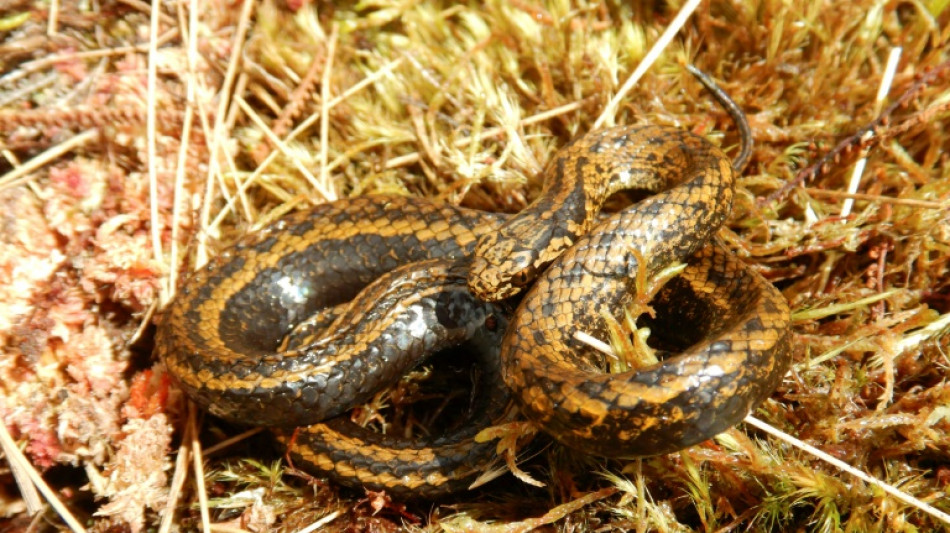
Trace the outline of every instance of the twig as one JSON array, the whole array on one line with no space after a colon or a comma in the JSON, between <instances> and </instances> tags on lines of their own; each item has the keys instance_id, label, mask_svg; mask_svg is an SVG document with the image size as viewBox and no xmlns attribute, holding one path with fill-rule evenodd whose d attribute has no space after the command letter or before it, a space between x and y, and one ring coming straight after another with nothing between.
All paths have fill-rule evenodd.
<instances>
[{"instance_id":1,"label":"twig","mask_svg":"<svg viewBox=\"0 0 950 533\"><path fill-rule=\"evenodd\" d=\"M906 104L937 77L950 68L950 59L927 71L916 81L876 118L853 134L844 139L815 163L799 171L795 178L779 189L757 203L761 206L783 198L794 188L800 186L803 182L813 179L822 173L833 162L837 161L843 153L849 152L859 145L870 146L881 141L884 137L878 129L885 125L894 111ZM870 133L869 137L865 136Z\"/></svg>"},{"instance_id":2,"label":"twig","mask_svg":"<svg viewBox=\"0 0 950 533\"><path fill-rule=\"evenodd\" d=\"M7 430L5 424L0 423L0 445L11 465L16 464L16 468L10 467L16 472L26 475L30 483L41 492L49 503L73 532L84 533L85 529L62 502L58 498L54 492L25 457ZM22 487L23 481L18 476L14 478L21 487L21 493L27 496L31 489Z\"/></svg>"},{"instance_id":3,"label":"twig","mask_svg":"<svg viewBox=\"0 0 950 533\"><path fill-rule=\"evenodd\" d=\"M179 268L178 251L179 232L183 200L185 196L184 188L185 172L191 128L194 117L197 95L197 78L196 74L197 52L197 7L193 1L188 13L189 18L187 22L183 19L185 8L183 4L184 0L177 0L177 7L182 36L186 41L187 50L186 57L188 66L185 79L186 89L186 99L184 123L182 127L181 141L174 185L171 228L171 244L168 281L162 296L163 303L167 302L174 295L177 285L177 277Z\"/></svg>"},{"instance_id":4,"label":"twig","mask_svg":"<svg viewBox=\"0 0 950 533\"><path fill-rule=\"evenodd\" d=\"M162 2L151 2L148 60L147 64L146 115L146 139L149 188L150 229L153 255L156 262L160 263L162 259L161 233L163 228L158 206L157 159L156 111L157 107L156 89L157 79L157 45L158 23Z\"/></svg>"},{"instance_id":5,"label":"twig","mask_svg":"<svg viewBox=\"0 0 950 533\"><path fill-rule=\"evenodd\" d=\"M86 143L98 135L98 129L91 129L78 134L64 142L50 148L18 167L0 177L0 191L20 184L26 180L31 179L31 173L68 152Z\"/></svg>"},{"instance_id":6,"label":"twig","mask_svg":"<svg viewBox=\"0 0 950 533\"><path fill-rule=\"evenodd\" d=\"M118 0L118 2L124 4L145 14L150 13L151 9L147 3L142 0ZM175 24L175 21L169 16L163 13L160 13L161 22L170 26Z\"/></svg>"},{"instance_id":7,"label":"twig","mask_svg":"<svg viewBox=\"0 0 950 533\"><path fill-rule=\"evenodd\" d=\"M44 509L44 505L35 485L32 482L26 469L30 466L28 464L24 464L26 460L21 461L11 453L10 449L17 446L7 431L5 425L0 424L6 436L0 441L0 448L2 448L17 486L24 501L28 513L32 515L40 513Z\"/></svg>"},{"instance_id":8,"label":"twig","mask_svg":"<svg viewBox=\"0 0 950 533\"><path fill-rule=\"evenodd\" d=\"M59 128L81 128L86 129L121 124L139 124L147 122L147 110L142 106L123 105L108 108L85 106L62 108L45 108L30 110L0 110L0 130L6 134L19 127L27 127L40 129ZM163 124L177 124L182 121L181 114L178 110L156 110L157 121Z\"/></svg>"},{"instance_id":9,"label":"twig","mask_svg":"<svg viewBox=\"0 0 950 533\"><path fill-rule=\"evenodd\" d=\"M340 516L341 511L337 510L330 513L324 516L318 520L306 527L298 531L297 533L311 533L318 530L324 526L328 524Z\"/></svg>"},{"instance_id":10,"label":"twig","mask_svg":"<svg viewBox=\"0 0 950 533\"><path fill-rule=\"evenodd\" d=\"M106 57L148 51L151 41L134 45L129 45L110 48L102 48L90 50L67 52L50 55L23 63L19 68L27 69L31 72L45 68L62 62L87 59L96 59ZM158 47L170 41L178 35L178 28L173 28L160 35L157 39Z\"/></svg>"},{"instance_id":11,"label":"twig","mask_svg":"<svg viewBox=\"0 0 950 533\"><path fill-rule=\"evenodd\" d=\"M188 474L188 462L190 450L190 444L193 437L191 431L195 428L196 408L193 402L186 401L188 415L182 440L179 446L167 501L158 533L168 533L174 523L175 509Z\"/></svg>"},{"instance_id":12,"label":"twig","mask_svg":"<svg viewBox=\"0 0 950 533\"><path fill-rule=\"evenodd\" d=\"M319 56L315 55L308 70L304 75L297 87L292 92L287 103L281 111L280 115L275 120L272 127L274 133L280 137L284 136L291 123L297 116L301 110L307 97L311 92L321 71L325 69L327 59Z\"/></svg>"},{"instance_id":13,"label":"twig","mask_svg":"<svg viewBox=\"0 0 950 533\"><path fill-rule=\"evenodd\" d=\"M104 57L112 55L118 55L144 51L148 49L149 43L112 48L48 55L22 64L18 68L7 73L0 77L0 86L6 86L25 78L31 74L59 63L72 60ZM160 46L177 37L177 29L172 29L161 36L158 40Z\"/></svg>"},{"instance_id":14,"label":"twig","mask_svg":"<svg viewBox=\"0 0 950 533\"><path fill-rule=\"evenodd\" d=\"M215 453L233 445L259 433L263 432L265 428L258 427L252 428L241 433L219 442L203 450L204 456L207 457Z\"/></svg>"},{"instance_id":15,"label":"twig","mask_svg":"<svg viewBox=\"0 0 950 533\"><path fill-rule=\"evenodd\" d=\"M612 347L607 343L583 331L574 331L574 338L578 341L588 345L590 347L612 358L616 358L616 355Z\"/></svg>"},{"instance_id":16,"label":"twig","mask_svg":"<svg viewBox=\"0 0 950 533\"><path fill-rule=\"evenodd\" d=\"M189 427L187 430L191 437L190 442L195 479L195 486L199 501L199 507L203 531L206 533L210 533L211 529L210 516L207 493L205 483L203 459L201 444L198 438L197 421L197 416L189 416L188 421Z\"/></svg>"},{"instance_id":17,"label":"twig","mask_svg":"<svg viewBox=\"0 0 950 533\"><path fill-rule=\"evenodd\" d=\"M137 342L145 332L150 324L152 323L152 319L155 313L159 308L159 301L156 299L150 304L141 318L139 325L127 342L127 345L131 345Z\"/></svg>"},{"instance_id":18,"label":"twig","mask_svg":"<svg viewBox=\"0 0 950 533\"><path fill-rule=\"evenodd\" d=\"M937 210L950 208L950 204L945 204L938 202L932 201L898 198L860 193L850 193L841 191L820 189L808 187L803 189L808 195L835 198L841 198L899 205L903 205Z\"/></svg>"},{"instance_id":19,"label":"twig","mask_svg":"<svg viewBox=\"0 0 950 533\"><path fill-rule=\"evenodd\" d=\"M910 333L900 340L896 348L899 353L915 347L919 347L922 343L933 338L946 333L950 328L950 313L946 313L936 320L921 328Z\"/></svg>"},{"instance_id":20,"label":"twig","mask_svg":"<svg viewBox=\"0 0 950 533\"><path fill-rule=\"evenodd\" d=\"M802 441L750 415L743 420L747 423L830 464L880 489L899 500L920 510L934 517L950 526L950 515L895 487L871 476L826 453L821 450Z\"/></svg>"}]
</instances>

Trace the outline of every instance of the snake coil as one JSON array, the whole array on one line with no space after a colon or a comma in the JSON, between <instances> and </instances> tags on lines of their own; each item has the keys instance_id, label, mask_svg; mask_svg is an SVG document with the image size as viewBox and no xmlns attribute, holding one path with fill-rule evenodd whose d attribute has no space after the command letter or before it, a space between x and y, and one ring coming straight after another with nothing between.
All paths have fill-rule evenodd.
<instances>
[{"instance_id":1,"label":"snake coil","mask_svg":"<svg viewBox=\"0 0 950 533\"><path fill-rule=\"evenodd\" d=\"M566 445L604 456L641 456L668 452L702 441L731 426L774 389L789 365L789 309L780 292L714 240L731 207L736 175L728 158L705 139L678 129L659 126L626 126L590 133L561 149L545 170L545 186L539 198L516 216L487 213L414 198L370 196L337 201L294 214L240 240L186 280L163 315L156 337L156 352L183 391L211 413L231 421L283 428L308 425L293 437L285 430L278 432L295 463L348 484L387 490L401 497L428 497L463 488L490 462L493 446L472 439L479 429L510 419L509 396L515 397L522 413ZM361 429L339 416L368 399L434 351L468 341L478 351L484 386L470 418L447 435L420 440L402 440ZM688 264L681 276L657 297L675 319L701 325L703 335L690 348L649 368L611 375L601 371L601 357L572 336L578 330L606 338L603 313L619 314L635 292L634 281L641 268L651 275L677 260ZM623 189L644 189L655 195L597 223L597 212L610 194ZM522 290L536 276L510 320L495 303ZM320 318L301 331L293 328L315 314Z\"/></svg>"}]
</instances>

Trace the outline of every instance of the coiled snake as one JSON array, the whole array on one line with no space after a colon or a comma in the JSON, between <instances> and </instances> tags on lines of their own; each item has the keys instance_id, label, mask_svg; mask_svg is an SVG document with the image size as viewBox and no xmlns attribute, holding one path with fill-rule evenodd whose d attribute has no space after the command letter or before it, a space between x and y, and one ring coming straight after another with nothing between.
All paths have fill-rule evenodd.
<instances>
[{"instance_id":1,"label":"coiled snake","mask_svg":"<svg viewBox=\"0 0 950 533\"><path fill-rule=\"evenodd\" d=\"M296 463L346 483L386 489L398 496L431 496L466 487L492 457L493 443L476 443L472 437L480 428L510 419L509 390L523 414L565 445L605 456L642 456L669 452L704 440L738 422L776 387L788 366L788 306L781 294L712 238L731 208L735 174L728 158L706 140L679 129L657 126L627 126L590 133L561 149L546 169L543 193L526 210L512 217L399 196L366 196L334 202L294 214L244 238L191 276L162 315L155 350L182 389L209 412L235 422L286 428L314 424L292 436L280 434ZM340 415L394 382L429 353L467 341L478 351L482 375L470 418L448 434L422 441L397 439L359 428ZM693 346L648 368L617 374L603 373L599 356L572 336L578 330L605 338L604 312L618 316L633 296L639 268L652 275L677 260L688 263L683 273L657 296L673 318L699 324ZM656 194L597 223L597 215L607 196L621 189L645 189ZM528 286L510 321L500 307L487 301L508 297Z\"/></svg>"}]
</instances>

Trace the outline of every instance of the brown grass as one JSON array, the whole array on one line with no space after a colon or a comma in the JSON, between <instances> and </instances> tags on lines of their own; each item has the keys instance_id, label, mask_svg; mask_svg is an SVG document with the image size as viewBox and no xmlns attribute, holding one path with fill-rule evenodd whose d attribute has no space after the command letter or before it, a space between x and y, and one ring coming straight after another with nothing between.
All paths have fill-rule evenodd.
<instances>
[{"instance_id":1,"label":"brown grass","mask_svg":"<svg viewBox=\"0 0 950 533\"><path fill-rule=\"evenodd\" d=\"M3 207L0 237L0 415L25 458L1 438L12 468L3 472L2 514L9 530L53 531L70 515L93 531L190 530L297 531L316 524L323 531L524 531L536 527L546 531L929 531L950 528L950 523L746 424L680 453L636 461L604 461L550 445L521 467L547 486L534 489L507 475L490 491L437 503L402 505L375 494L356 494L288 473L277 455L261 455L267 435L254 435L210 454L207 449L241 432L190 410L150 356L148 322L181 276L236 236L287 212L331 199L375 192L425 195L484 209L519 210L537 193L542 164L571 137L587 132L684 3L494 2L484 6L378 0L334 7L329 1L169 2L153 6L133 0L92 4L11 0L0 13L0 203ZM950 513L950 336L950 136L950 58L947 2L793 2L734 0L704 2L604 122L678 124L732 150L738 144L733 123L682 67L688 61L714 76L748 114L757 143L723 239L783 290L794 311L794 368L754 415L940 511ZM875 100L888 57L895 45L903 48L888 97ZM855 194L846 190L859 157L868 158ZM842 216L844 199L855 200L849 214ZM44 488L28 471L43 472Z\"/></svg>"}]
</instances>

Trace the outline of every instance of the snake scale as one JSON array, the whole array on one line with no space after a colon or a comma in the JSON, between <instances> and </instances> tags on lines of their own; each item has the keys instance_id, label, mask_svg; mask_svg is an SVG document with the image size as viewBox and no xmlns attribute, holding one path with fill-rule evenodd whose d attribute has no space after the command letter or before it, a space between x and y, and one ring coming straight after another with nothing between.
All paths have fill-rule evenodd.
<instances>
[{"instance_id":1,"label":"snake scale","mask_svg":"<svg viewBox=\"0 0 950 533\"><path fill-rule=\"evenodd\" d=\"M296 464L350 485L386 490L399 497L431 497L467 487L492 459L494 445L472 439L480 429L513 419L512 396L520 412L565 445L603 456L628 457L666 453L700 442L737 423L775 388L789 365L789 309L781 293L719 244L714 235L730 211L736 175L728 158L705 139L675 128L651 125L618 127L586 134L560 150L546 168L543 192L527 209L513 216L471 210L424 199L393 196L365 196L333 202L293 214L241 239L187 279L160 319L155 350L181 388L204 409L229 421L273 427ZM465 342L478 354L479 377L467 418L441 436L403 440L360 428L341 415L389 385L431 353ZM572 336L576 330L606 339L604 312L618 317L634 295L638 270L652 275L680 260L687 266L655 299L676 322L695 324L692 345L650 367L622 373L604 373L601 356ZM600 206L614 191L642 189L655 194L599 221ZM524 290L524 294L510 318L496 302ZM658 326L658 334L682 346L674 331Z\"/></svg>"}]
</instances>

